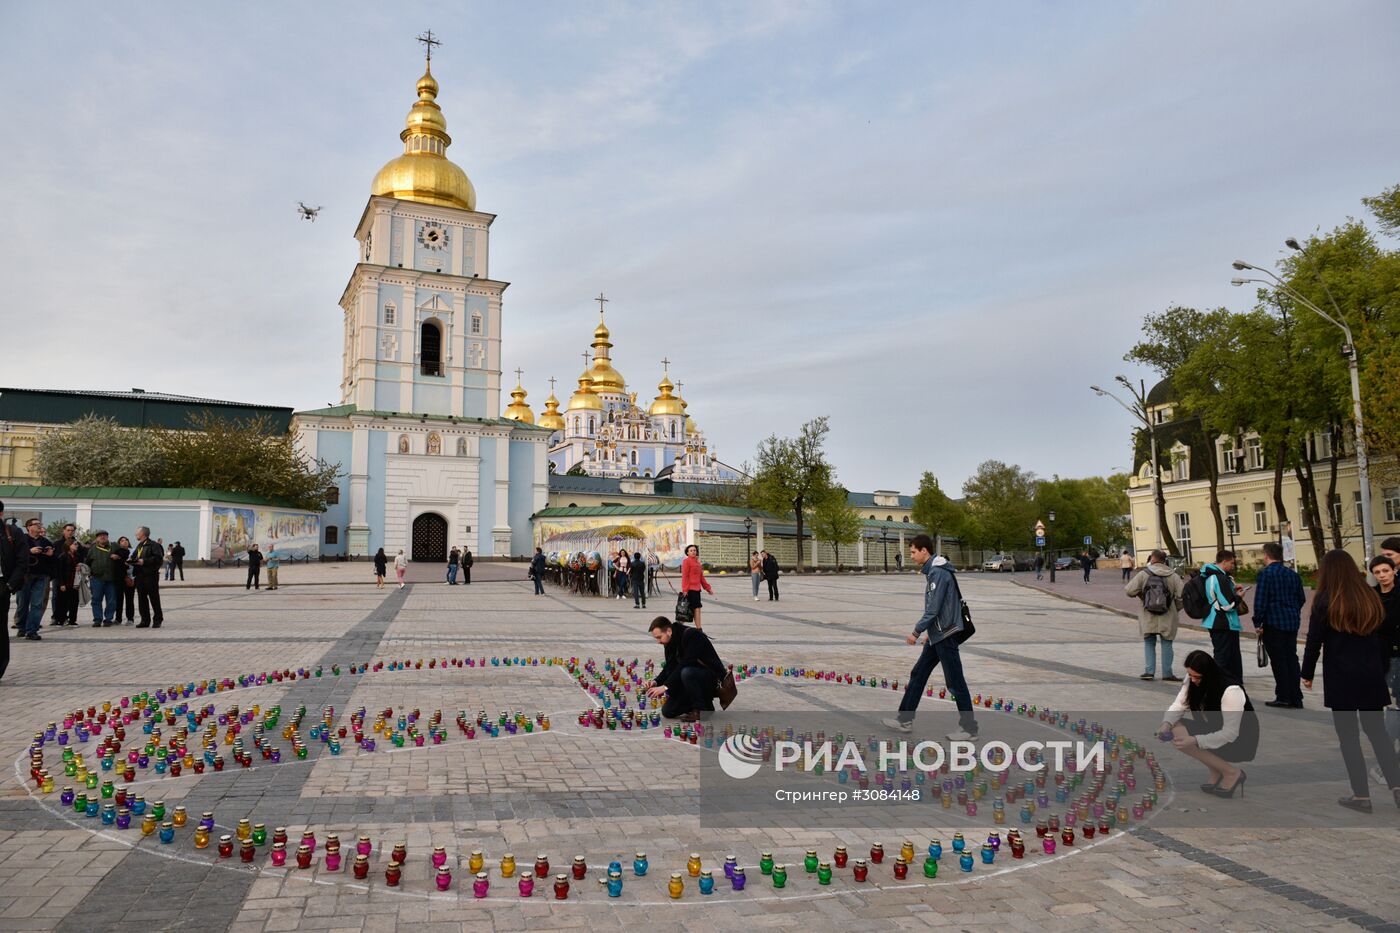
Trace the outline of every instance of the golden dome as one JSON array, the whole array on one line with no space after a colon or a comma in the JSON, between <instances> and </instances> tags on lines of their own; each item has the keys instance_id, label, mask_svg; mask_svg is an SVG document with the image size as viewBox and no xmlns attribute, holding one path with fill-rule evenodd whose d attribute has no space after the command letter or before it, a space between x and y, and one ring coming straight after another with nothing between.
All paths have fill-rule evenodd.
<instances>
[{"instance_id":1,"label":"golden dome","mask_svg":"<svg viewBox=\"0 0 1400 933\"><path fill-rule=\"evenodd\" d=\"M604 406L601 400L591 387L590 373L586 372L578 379L578 388L571 398L566 408L567 411L586 410L602 410Z\"/></svg>"},{"instance_id":2,"label":"golden dome","mask_svg":"<svg viewBox=\"0 0 1400 933\"><path fill-rule=\"evenodd\" d=\"M610 334L600 314L600 322L594 332L594 359L588 374L594 392L626 393L625 379L612 365L608 351L614 345L609 341Z\"/></svg>"},{"instance_id":3,"label":"golden dome","mask_svg":"<svg viewBox=\"0 0 1400 933\"><path fill-rule=\"evenodd\" d=\"M559 412L560 403L552 391L545 402L545 408L538 420L538 425L553 430L563 430L565 426L564 420Z\"/></svg>"},{"instance_id":4,"label":"golden dome","mask_svg":"<svg viewBox=\"0 0 1400 933\"><path fill-rule=\"evenodd\" d=\"M659 394L649 408L649 415L684 415L684 401L671 393L675 386L669 379L669 375L663 375L663 379L658 384Z\"/></svg>"},{"instance_id":5,"label":"golden dome","mask_svg":"<svg viewBox=\"0 0 1400 933\"><path fill-rule=\"evenodd\" d=\"M439 85L428 70L417 83L418 100L413 104L400 137L404 144L404 153L386 164L374 178L371 194L440 206L459 208L471 211L476 208L476 192L465 172L446 158L445 152L451 143L444 116L435 100Z\"/></svg>"},{"instance_id":6,"label":"golden dome","mask_svg":"<svg viewBox=\"0 0 1400 933\"><path fill-rule=\"evenodd\" d=\"M510 393L512 401L505 411L504 418L528 424L535 424L534 414L528 404L524 401L527 393L518 381L516 388Z\"/></svg>"},{"instance_id":7,"label":"golden dome","mask_svg":"<svg viewBox=\"0 0 1400 933\"><path fill-rule=\"evenodd\" d=\"M687 434L698 434L699 430L692 417L687 416L685 424Z\"/></svg>"}]
</instances>

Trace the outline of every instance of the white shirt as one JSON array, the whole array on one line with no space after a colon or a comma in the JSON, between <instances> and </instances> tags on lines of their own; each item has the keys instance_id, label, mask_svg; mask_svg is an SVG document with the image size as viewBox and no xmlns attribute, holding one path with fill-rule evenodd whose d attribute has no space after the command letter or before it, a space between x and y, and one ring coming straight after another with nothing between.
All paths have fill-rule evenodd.
<instances>
[{"instance_id":1,"label":"white shirt","mask_svg":"<svg viewBox=\"0 0 1400 933\"><path fill-rule=\"evenodd\" d=\"M1224 715L1221 729L1216 732L1196 736L1198 746L1204 749L1218 748L1232 742L1238 737L1245 707L1246 695L1240 686L1232 685L1225 690L1221 699L1221 711ZM1177 723L1188 710L1187 699L1190 682L1188 678L1183 684L1179 693L1167 711L1164 721L1171 725Z\"/></svg>"}]
</instances>

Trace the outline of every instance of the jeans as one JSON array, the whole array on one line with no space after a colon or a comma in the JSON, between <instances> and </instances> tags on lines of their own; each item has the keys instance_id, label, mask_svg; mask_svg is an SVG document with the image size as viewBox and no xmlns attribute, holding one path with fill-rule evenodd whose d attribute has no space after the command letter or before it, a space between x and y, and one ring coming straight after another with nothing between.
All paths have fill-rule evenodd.
<instances>
[{"instance_id":1,"label":"jeans","mask_svg":"<svg viewBox=\"0 0 1400 933\"><path fill-rule=\"evenodd\" d=\"M1213 657L1219 667L1238 684L1243 684L1243 670L1239 639L1240 632L1231 629L1224 618L1217 620L1218 624L1210 629L1210 636L1213 647Z\"/></svg>"},{"instance_id":2,"label":"jeans","mask_svg":"<svg viewBox=\"0 0 1400 933\"><path fill-rule=\"evenodd\" d=\"M1121 568L1122 576L1122 581L1125 582L1129 581L1133 573L1133 568L1125 567Z\"/></svg>"},{"instance_id":3,"label":"jeans","mask_svg":"<svg viewBox=\"0 0 1400 933\"><path fill-rule=\"evenodd\" d=\"M615 589L618 596L625 599L628 594L629 585L629 577L626 571L618 571L616 575L615 585Z\"/></svg>"},{"instance_id":4,"label":"jeans","mask_svg":"<svg viewBox=\"0 0 1400 933\"><path fill-rule=\"evenodd\" d=\"M80 599L79 593L75 586L60 590L54 594L55 611L53 616L55 624L76 623Z\"/></svg>"},{"instance_id":5,"label":"jeans","mask_svg":"<svg viewBox=\"0 0 1400 933\"><path fill-rule=\"evenodd\" d=\"M933 669L942 664L946 687L953 695L959 714L960 726L971 733L977 732L970 691L967 685L961 662L959 646L956 641L956 634L932 643L925 644L919 658L912 669L900 704L898 717L901 722L911 722Z\"/></svg>"},{"instance_id":6,"label":"jeans","mask_svg":"<svg viewBox=\"0 0 1400 933\"><path fill-rule=\"evenodd\" d=\"M1268 657L1275 682L1275 701L1302 707L1303 699L1300 683L1300 667L1297 652L1297 630L1281 630L1265 624L1259 631L1259 636L1263 643Z\"/></svg>"},{"instance_id":7,"label":"jeans","mask_svg":"<svg viewBox=\"0 0 1400 933\"><path fill-rule=\"evenodd\" d=\"M544 590L542 578L542 574L537 574L532 577L534 585L534 595L543 595L545 591Z\"/></svg>"},{"instance_id":8,"label":"jeans","mask_svg":"<svg viewBox=\"0 0 1400 933\"><path fill-rule=\"evenodd\" d=\"M1387 683L1396 707L1400 707L1400 657L1391 659L1387 675ZM1385 719L1388 733L1393 740L1400 741L1400 709L1392 708L1386 710Z\"/></svg>"},{"instance_id":9,"label":"jeans","mask_svg":"<svg viewBox=\"0 0 1400 933\"><path fill-rule=\"evenodd\" d=\"M183 572L183 558L173 561L169 564L170 572L168 579L173 580L176 570L179 574L179 579L183 582L185 579Z\"/></svg>"},{"instance_id":10,"label":"jeans","mask_svg":"<svg viewBox=\"0 0 1400 933\"><path fill-rule=\"evenodd\" d=\"M167 562L163 569L165 581L170 581L174 579L174 564Z\"/></svg>"},{"instance_id":11,"label":"jeans","mask_svg":"<svg viewBox=\"0 0 1400 933\"><path fill-rule=\"evenodd\" d=\"M1086 584L1090 582L1090 575L1091 569L1087 566L1083 568L1083 580Z\"/></svg>"},{"instance_id":12,"label":"jeans","mask_svg":"<svg viewBox=\"0 0 1400 933\"><path fill-rule=\"evenodd\" d=\"M18 607L24 612L20 617L21 625L21 632L26 635L38 633L41 625L46 596L48 592L50 578L41 575L27 577L19 593Z\"/></svg>"},{"instance_id":13,"label":"jeans","mask_svg":"<svg viewBox=\"0 0 1400 933\"><path fill-rule=\"evenodd\" d=\"M1144 672L1149 675L1155 675L1156 667L1156 645L1160 637L1161 649L1162 670L1163 678L1173 676L1174 640L1155 634L1143 635L1145 665Z\"/></svg>"},{"instance_id":14,"label":"jeans","mask_svg":"<svg viewBox=\"0 0 1400 933\"><path fill-rule=\"evenodd\" d=\"M94 623L114 621L117 613L119 599L118 584L114 582L93 577L90 582L92 617Z\"/></svg>"},{"instance_id":15,"label":"jeans","mask_svg":"<svg viewBox=\"0 0 1400 933\"><path fill-rule=\"evenodd\" d=\"M645 591L645 586L644 579L633 579L631 588L634 600L634 608L645 608L647 595Z\"/></svg>"},{"instance_id":16,"label":"jeans","mask_svg":"<svg viewBox=\"0 0 1400 933\"><path fill-rule=\"evenodd\" d=\"M759 597L760 584L763 578L761 573L754 572L756 573L751 573L752 593L755 600Z\"/></svg>"},{"instance_id":17,"label":"jeans","mask_svg":"<svg viewBox=\"0 0 1400 933\"><path fill-rule=\"evenodd\" d=\"M448 564L446 575L447 582L452 585L456 585L459 568L458 562L454 562Z\"/></svg>"},{"instance_id":18,"label":"jeans","mask_svg":"<svg viewBox=\"0 0 1400 933\"><path fill-rule=\"evenodd\" d=\"M1400 767L1394 745L1386 733L1381 711L1333 710L1332 717L1353 794L1359 797L1369 797L1369 783L1359 733L1364 730L1379 766L1389 788L1400 788Z\"/></svg>"},{"instance_id":19,"label":"jeans","mask_svg":"<svg viewBox=\"0 0 1400 933\"><path fill-rule=\"evenodd\" d=\"M692 665L683 668L667 684L667 696L661 711L664 718L675 718L695 710L714 711L713 700L718 682L715 674L706 668Z\"/></svg>"}]
</instances>

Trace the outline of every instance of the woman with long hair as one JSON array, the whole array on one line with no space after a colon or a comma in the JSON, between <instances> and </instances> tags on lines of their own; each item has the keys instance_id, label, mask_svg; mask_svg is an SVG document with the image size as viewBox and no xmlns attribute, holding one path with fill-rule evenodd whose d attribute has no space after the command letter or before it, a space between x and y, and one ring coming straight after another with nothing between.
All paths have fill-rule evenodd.
<instances>
[{"instance_id":1,"label":"woman with long hair","mask_svg":"<svg viewBox=\"0 0 1400 933\"><path fill-rule=\"evenodd\" d=\"M387 567L388 559L383 548L384 547L380 547L374 556L373 560L376 579L376 588L383 589L387 572Z\"/></svg>"},{"instance_id":2,"label":"woman with long hair","mask_svg":"<svg viewBox=\"0 0 1400 933\"><path fill-rule=\"evenodd\" d=\"M699 550L697 545L691 544L686 546L681 567L682 587L693 615L693 624L696 629L701 628L701 608L702 604L700 592L702 588L708 593L713 594L712 586L705 580L702 566L698 556Z\"/></svg>"},{"instance_id":3,"label":"woman with long hair","mask_svg":"<svg viewBox=\"0 0 1400 933\"><path fill-rule=\"evenodd\" d=\"M1203 792L1226 798L1233 797L1237 788L1243 797L1247 774L1234 764L1253 760L1259 741L1258 719L1244 689L1204 650L1194 650L1185 659L1186 680L1167 712L1161 727L1162 736L1168 738L1178 750L1207 766L1211 781L1199 786Z\"/></svg>"},{"instance_id":4,"label":"woman with long hair","mask_svg":"<svg viewBox=\"0 0 1400 933\"><path fill-rule=\"evenodd\" d=\"M1302 684L1311 691L1319 655L1323 663L1323 702L1331 711L1353 795L1338 799L1341 806L1364 813L1372 812L1367 773L1359 733L1364 731L1396 803L1400 807L1400 763L1385 729L1382 712L1389 699L1386 682L1388 653L1380 635L1386 615L1379 595L1368 586L1355 560L1343 549L1329 551L1320 563L1301 672Z\"/></svg>"}]
</instances>

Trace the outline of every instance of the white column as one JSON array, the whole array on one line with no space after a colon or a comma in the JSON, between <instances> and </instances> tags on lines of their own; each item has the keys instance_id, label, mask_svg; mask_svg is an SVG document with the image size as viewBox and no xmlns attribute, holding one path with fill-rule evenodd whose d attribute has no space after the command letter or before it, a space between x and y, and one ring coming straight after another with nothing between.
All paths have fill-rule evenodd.
<instances>
[{"instance_id":1,"label":"white column","mask_svg":"<svg viewBox=\"0 0 1400 933\"><path fill-rule=\"evenodd\" d=\"M492 531L494 557L510 557L511 531L509 513L509 497L510 439L508 434L502 434L495 437L497 447L495 485L496 523Z\"/></svg>"},{"instance_id":2,"label":"white column","mask_svg":"<svg viewBox=\"0 0 1400 933\"><path fill-rule=\"evenodd\" d=\"M211 560L212 548L211 536L212 532L212 504L207 500L200 503L198 539L193 549L195 560Z\"/></svg>"},{"instance_id":3,"label":"white column","mask_svg":"<svg viewBox=\"0 0 1400 933\"><path fill-rule=\"evenodd\" d=\"M346 554L364 554L368 551L369 531L367 523L368 461L368 445L369 429L357 426L352 432L352 448L349 478L349 523L346 530Z\"/></svg>"},{"instance_id":4,"label":"white column","mask_svg":"<svg viewBox=\"0 0 1400 933\"><path fill-rule=\"evenodd\" d=\"M765 549L764 544L764 520L758 517L755 524L755 549L761 551Z\"/></svg>"}]
</instances>

